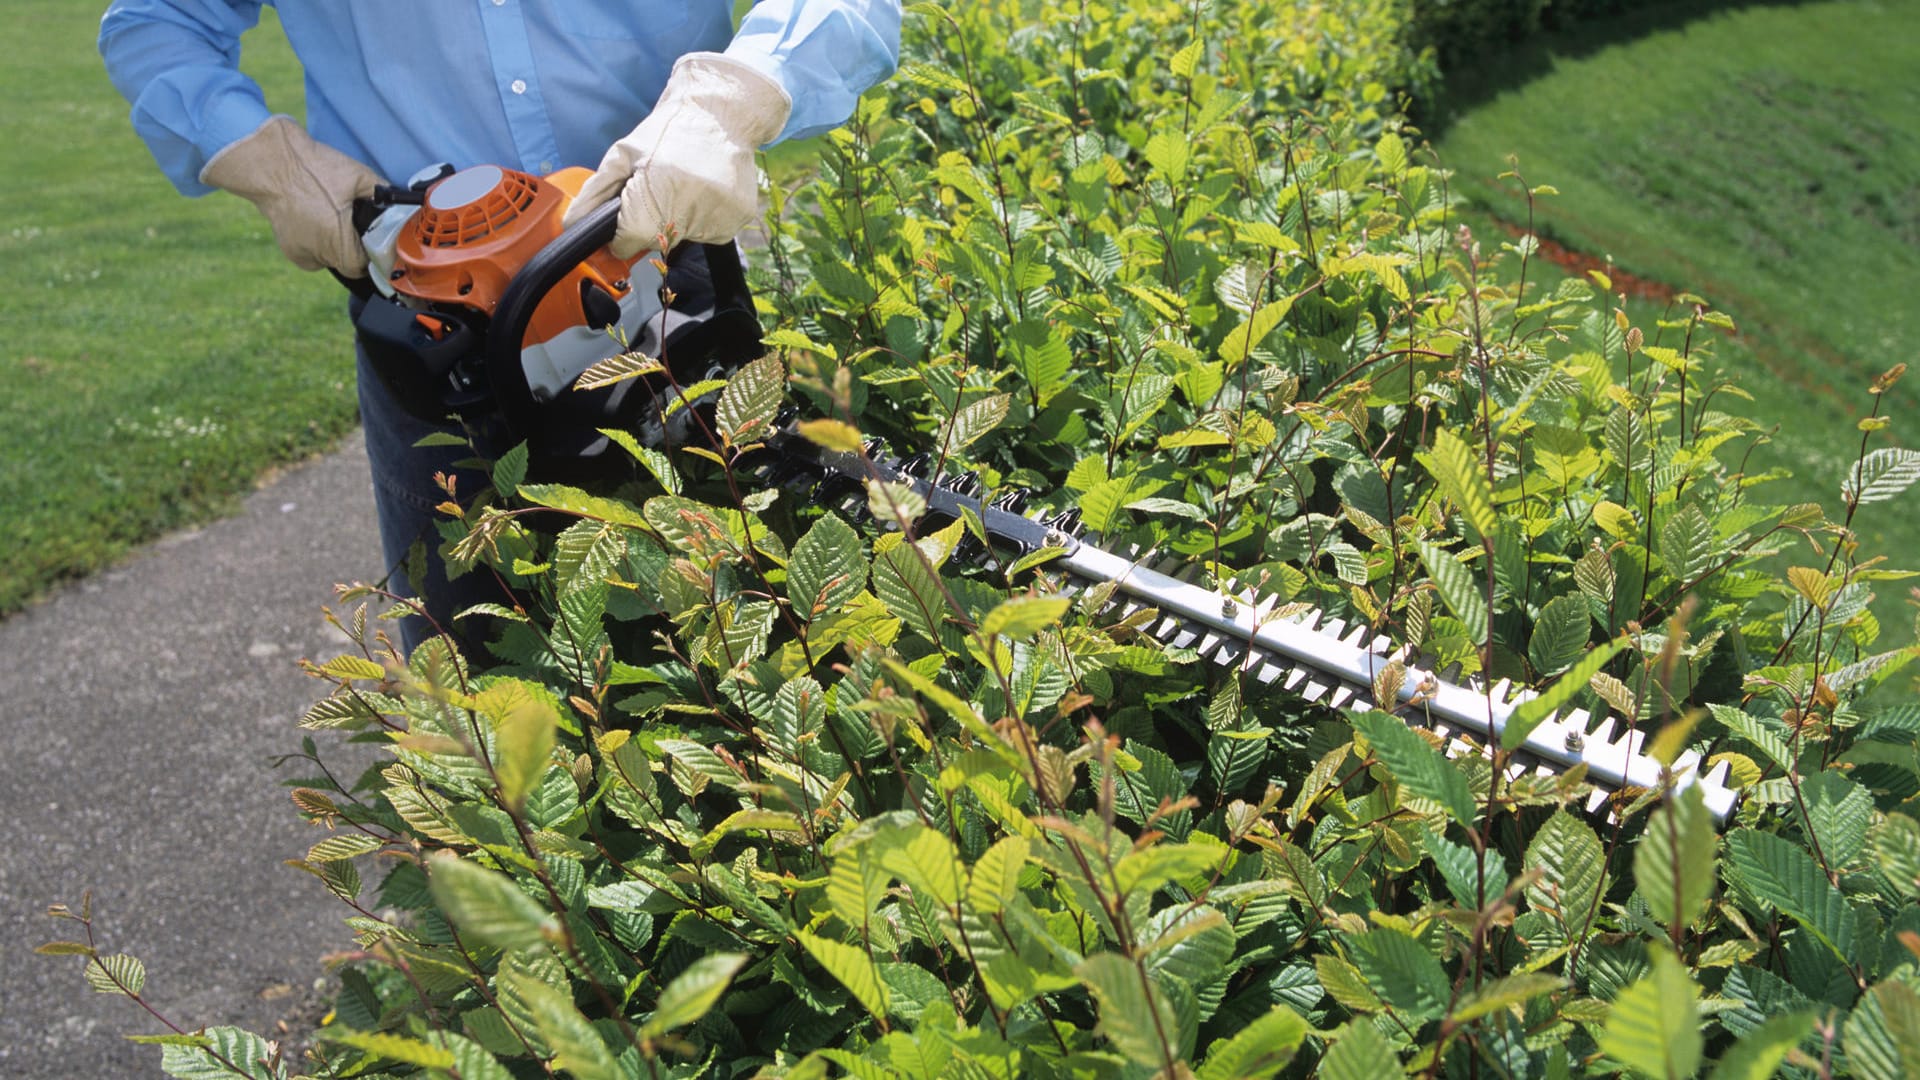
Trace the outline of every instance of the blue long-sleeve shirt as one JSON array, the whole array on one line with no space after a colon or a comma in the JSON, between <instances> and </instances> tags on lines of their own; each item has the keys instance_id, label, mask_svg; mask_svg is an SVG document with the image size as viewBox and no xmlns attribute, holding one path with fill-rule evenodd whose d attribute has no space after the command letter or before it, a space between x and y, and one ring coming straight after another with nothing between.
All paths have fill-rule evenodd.
<instances>
[{"instance_id":1,"label":"blue long-sleeve shirt","mask_svg":"<svg viewBox=\"0 0 1920 1080\"><path fill-rule=\"evenodd\" d=\"M396 184L432 163L509 165L542 174L567 165L596 165L607 146L644 118L662 91L674 60L690 51L721 51L769 75L785 88L794 102L789 121L777 140L823 132L848 118L860 93L893 73L898 53L901 0L761 0L732 32L732 0L279 0L273 3L304 72L308 127L318 139L362 160ZM114 84L132 104L132 122L173 184L188 195L211 191L198 177L209 159L271 117L259 86L237 69L241 33L257 22L262 0L114 0L102 21L99 46Z\"/></svg>"}]
</instances>

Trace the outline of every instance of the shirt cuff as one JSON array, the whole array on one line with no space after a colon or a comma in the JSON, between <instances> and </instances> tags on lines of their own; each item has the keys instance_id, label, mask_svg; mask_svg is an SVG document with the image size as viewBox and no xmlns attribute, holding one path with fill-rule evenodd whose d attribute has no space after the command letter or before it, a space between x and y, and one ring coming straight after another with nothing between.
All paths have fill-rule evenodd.
<instances>
[{"instance_id":1,"label":"shirt cuff","mask_svg":"<svg viewBox=\"0 0 1920 1080\"><path fill-rule=\"evenodd\" d=\"M164 173L183 194L200 196L215 189L200 180L207 163L219 152L256 132L273 115L252 84L237 72L224 72L229 78L210 79L189 77L194 73L182 72L183 77L155 80L141 94L132 109L134 127L147 142Z\"/></svg>"}]
</instances>

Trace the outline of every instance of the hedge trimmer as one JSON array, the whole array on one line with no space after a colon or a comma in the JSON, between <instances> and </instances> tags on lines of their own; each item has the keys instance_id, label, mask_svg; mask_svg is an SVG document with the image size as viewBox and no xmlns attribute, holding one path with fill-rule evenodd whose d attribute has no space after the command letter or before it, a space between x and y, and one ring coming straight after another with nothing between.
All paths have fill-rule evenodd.
<instances>
[{"instance_id":1,"label":"hedge trimmer","mask_svg":"<svg viewBox=\"0 0 1920 1080\"><path fill-rule=\"evenodd\" d=\"M624 427L654 446L686 440L702 411L699 389L759 352L758 329L732 247L676 248L664 271L647 259L623 264L602 250L612 235L618 205L609 204L562 232L558 222L585 169L545 178L485 166L423 177L407 192L385 189L363 218L373 264L387 279L379 293L364 287L356 325L390 385L425 415L504 419L513 437L527 439L537 468L592 469L606 448L598 429ZM1552 704L1527 688L1450 679L1372 628L1297 609L1245 583L1196 584L1200 563L1106 549L1082 533L1072 512L1048 518L1023 511L1020 492L989 502L977 476L937 474L927 454L899 460L873 440L860 452L823 450L787 422L767 437L754 475L765 485L807 486L818 501L834 502L833 488L863 507L869 480L906 485L938 518L976 520L992 545L972 545L971 559L1047 552L1046 568L1067 590L1101 590L1126 621L1158 641L1331 708L1378 708L1436 733L1450 753L1487 753L1482 747L1506 745L1511 774L1583 772L1594 788L1590 810L1623 791L1697 787L1715 818L1725 821L1737 801L1726 763L1703 775L1698 755L1688 751L1666 768L1646 752L1647 735L1632 723ZM588 393L567 389L590 366L622 351L662 361L652 374Z\"/></svg>"}]
</instances>

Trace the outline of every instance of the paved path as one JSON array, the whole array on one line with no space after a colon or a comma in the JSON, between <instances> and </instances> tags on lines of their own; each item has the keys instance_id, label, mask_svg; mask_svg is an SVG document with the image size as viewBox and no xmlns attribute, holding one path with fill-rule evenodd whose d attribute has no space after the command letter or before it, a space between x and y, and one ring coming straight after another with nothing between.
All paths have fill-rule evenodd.
<instances>
[{"instance_id":1,"label":"paved path","mask_svg":"<svg viewBox=\"0 0 1920 1080\"><path fill-rule=\"evenodd\" d=\"M132 1002L88 991L77 958L34 957L30 948L68 931L41 913L52 901L75 903L90 886L104 949L134 953L147 963L149 1000L184 1028L232 1022L271 1034L278 1020L314 1005L322 955L351 946L340 905L312 878L281 865L322 835L297 817L270 759L299 749L298 717L323 688L296 669L295 660L340 652L343 642L319 617L333 582L373 576L379 555L365 459L356 434L334 453L289 470L248 498L237 517L162 540L123 564L0 624L0 1075L15 1080L159 1077L158 1049L126 1043L119 1035L159 1030Z\"/></svg>"}]
</instances>

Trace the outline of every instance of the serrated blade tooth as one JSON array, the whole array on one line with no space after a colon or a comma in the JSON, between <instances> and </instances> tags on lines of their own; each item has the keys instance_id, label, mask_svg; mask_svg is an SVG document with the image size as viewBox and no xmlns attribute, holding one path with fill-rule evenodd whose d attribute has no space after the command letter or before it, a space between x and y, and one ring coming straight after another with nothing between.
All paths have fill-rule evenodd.
<instances>
[{"instance_id":1,"label":"serrated blade tooth","mask_svg":"<svg viewBox=\"0 0 1920 1080\"><path fill-rule=\"evenodd\" d=\"M1295 667L1287 672L1286 679L1283 688L1289 691L1293 691L1311 675L1311 670L1303 667Z\"/></svg>"},{"instance_id":2,"label":"serrated blade tooth","mask_svg":"<svg viewBox=\"0 0 1920 1080\"><path fill-rule=\"evenodd\" d=\"M1337 640L1347 624L1341 619L1329 619L1318 628L1318 632L1327 637Z\"/></svg>"},{"instance_id":3,"label":"serrated blade tooth","mask_svg":"<svg viewBox=\"0 0 1920 1080\"><path fill-rule=\"evenodd\" d=\"M1508 701L1508 697L1514 688L1510 679L1502 678L1494 684L1488 691L1489 698L1495 703L1504 704Z\"/></svg>"},{"instance_id":4,"label":"serrated blade tooth","mask_svg":"<svg viewBox=\"0 0 1920 1080\"><path fill-rule=\"evenodd\" d=\"M1611 744L1615 720L1611 715L1604 716L1598 725L1586 732L1585 739L1588 746Z\"/></svg>"},{"instance_id":5,"label":"serrated blade tooth","mask_svg":"<svg viewBox=\"0 0 1920 1080\"><path fill-rule=\"evenodd\" d=\"M1630 758L1640 756L1647 738L1646 732L1636 728L1628 731L1618 740L1607 745L1609 750Z\"/></svg>"},{"instance_id":6,"label":"serrated blade tooth","mask_svg":"<svg viewBox=\"0 0 1920 1080\"><path fill-rule=\"evenodd\" d=\"M1587 813L1593 813L1606 803L1611 793L1603 788L1597 788L1588 795L1586 801L1586 809Z\"/></svg>"},{"instance_id":7,"label":"serrated blade tooth","mask_svg":"<svg viewBox=\"0 0 1920 1080\"><path fill-rule=\"evenodd\" d=\"M1371 628L1364 624L1357 624L1343 640L1343 643L1357 648L1361 647L1361 643L1366 637Z\"/></svg>"},{"instance_id":8,"label":"serrated blade tooth","mask_svg":"<svg viewBox=\"0 0 1920 1080\"><path fill-rule=\"evenodd\" d=\"M1722 761L1708 772L1703 782L1709 785L1725 788L1730 777L1731 761Z\"/></svg>"},{"instance_id":9,"label":"serrated blade tooth","mask_svg":"<svg viewBox=\"0 0 1920 1080\"><path fill-rule=\"evenodd\" d=\"M1337 709L1344 708L1359 697L1359 691L1343 684L1337 687L1327 703L1329 707Z\"/></svg>"},{"instance_id":10,"label":"serrated blade tooth","mask_svg":"<svg viewBox=\"0 0 1920 1080\"><path fill-rule=\"evenodd\" d=\"M1215 662L1222 665L1237 663L1246 652L1245 644L1236 640L1226 640L1214 655Z\"/></svg>"},{"instance_id":11,"label":"serrated blade tooth","mask_svg":"<svg viewBox=\"0 0 1920 1080\"><path fill-rule=\"evenodd\" d=\"M1173 648L1184 649L1190 646L1202 636L1202 632L1190 623L1183 623L1179 631L1171 642Z\"/></svg>"},{"instance_id":12,"label":"serrated blade tooth","mask_svg":"<svg viewBox=\"0 0 1920 1080\"><path fill-rule=\"evenodd\" d=\"M1310 702L1316 702L1333 688L1329 685L1316 680L1308 684L1301 692L1301 697Z\"/></svg>"},{"instance_id":13,"label":"serrated blade tooth","mask_svg":"<svg viewBox=\"0 0 1920 1080\"><path fill-rule=\"evenodd\" d=\"M1278 679L1289 674L1289 669L1280 664L1269 663L1263 665L1257 673L1258 680L1263 684L1270 685Z\"/></svg>"}]
</instances>

